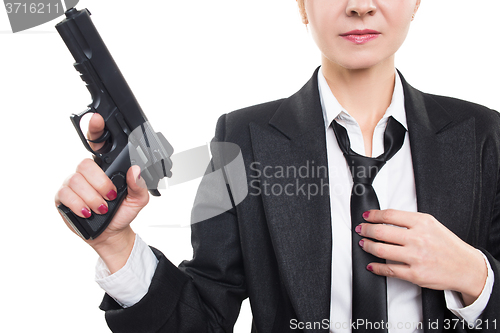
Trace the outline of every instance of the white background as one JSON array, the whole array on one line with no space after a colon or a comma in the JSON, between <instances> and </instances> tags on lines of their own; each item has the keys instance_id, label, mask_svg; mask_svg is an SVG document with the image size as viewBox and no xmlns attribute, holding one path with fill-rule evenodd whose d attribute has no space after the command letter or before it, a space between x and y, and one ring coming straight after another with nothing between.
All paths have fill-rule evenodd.
<instances>
[{"instance_id":1,"label":"white background","mask_svg":"<svg viewBox=\"0 0 500 333\"><path fill-rule=\"evenodd\" d=\"M0 165L1 263L1 307L0 332L108 332L103 313L97 308L103 294L93 279L96 253L66 228L54 207L53 198L62 181L72 172L80 160L90 156L83 147L69 120L69 114L83 111L90 102L90 96L72 65L73 59L53 27L62 17L26 32L11 34L6 12L0 7L0 95L2 156ZM89 8L94 22L155 129L162 132L178 152L203 144L211 139L218 115L246 106L291 95L307 81L321 60L309 34L300 21L295 0L270 0L112 1L82 0L76 8ZM397 66L413 86L423 91L466 99L500 111L498 27L499 0L423 0L407 40L397 57ZM146 242L160 249L176 264L191 257L189 215L197 183L193 182L163 190L161 198L154 198L132 226ZM234 332L250 332L251 316L247 300Z\"/></svg>"}]
</instances>

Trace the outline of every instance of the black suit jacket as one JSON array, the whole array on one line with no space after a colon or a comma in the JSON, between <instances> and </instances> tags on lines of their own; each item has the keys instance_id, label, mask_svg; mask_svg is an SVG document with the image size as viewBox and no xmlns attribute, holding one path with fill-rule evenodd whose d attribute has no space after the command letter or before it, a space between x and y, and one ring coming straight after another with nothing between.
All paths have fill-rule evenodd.
<instances>
[{"instance_id":1,"label":"black suit jacket","mask_svg":"<svg viewBox=\"0 0 500 333\"><path fill-rule=\"evenodd\" d=\"M160 252L153 248L159 262L148 293L138 304L124 310L106 294L101 305L110 328L115 332L232 332L243 299L249 297L253 315L252 332L298 332L290 329L290 320L295 319L301 322L321 322L330 316L331 263L332 249L331 213L328 192L308 197L301 192L294 195L257 195L267 181L268 190L275 186L275 192L298 179L299 185L324 187L327 177L257 177L264 167L300 167L309 163L319 166L327 166L325 131L319 96L316 70L309 82L297 93L288 98L250 107L224 115L219 119L214 140L234 143L240 146L246 167L250 193L244 201L231 210L203 222L192 225L193 260L182 262L178 269ZM451 98L426 94L415 89L402 79L416 186L418 210L432 215L463 240L483 251L491 263L496 279L490 300L482 316L482 320L489 320L489 330L484 324L481 331L497 331L500 327L500 178L500 117L498 113L479 105ZM456 318L446 308L443 291L422 289L422 301L425 332L440 332L445 329L446 319ZM321 327L306 332L328 332ZM428 323L438 323L438 328L434 330ZM454 331L465 331L461 324Z\"/></svg>"}]
</instances>

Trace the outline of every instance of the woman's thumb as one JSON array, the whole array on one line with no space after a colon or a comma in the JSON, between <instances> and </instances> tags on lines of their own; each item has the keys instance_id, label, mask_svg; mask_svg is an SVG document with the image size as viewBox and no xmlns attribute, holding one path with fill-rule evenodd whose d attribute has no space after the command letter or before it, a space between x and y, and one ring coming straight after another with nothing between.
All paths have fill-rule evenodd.
<instances>
[{"instance_id":1,"label":"woman's thumb","mask_svg":"<svg viewBox=\"0 0 500 333\"><path fill-rule=\"evenodd\" d=\"M128 195L136 199L147 198L148 196L148 191L147 186L144 180L140 175L141 171L140 166L135 165L128 169L127 175Z\"/></svg>"}]
</instances>

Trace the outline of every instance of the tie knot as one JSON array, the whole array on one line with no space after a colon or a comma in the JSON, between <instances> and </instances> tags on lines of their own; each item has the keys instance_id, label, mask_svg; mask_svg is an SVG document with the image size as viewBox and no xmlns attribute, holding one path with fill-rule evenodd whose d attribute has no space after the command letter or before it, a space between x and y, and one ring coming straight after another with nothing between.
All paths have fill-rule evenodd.
<instances>
[{"instance_id":1,"label":"tie knot","mask_svg":"<svg viewBox=\"0 0 500 333\"><path fill-rule=\"evenodd\" d=\"M335 121L332 122L332 124L338 144L344 155L355 184L364 184L371 185L376 175L389 159L391 159L402 146L405 138L406 130L402 125L391 116L390 116L387 122L386 129L384 133L384 146L385 150L383 154L375 158L372 158L360 155L354 152L350 147L350 142L347 131L346 129Z\"/></svg>"},{"instance_id":2,"label":"tie knot","mask_svg":"<svg viewBox=\"0 0 500 333\"><path fill-rule=\"evenodd\" d=\"M371 158L359 155L344 155L348 164L353 180L355 184L361 183L362 184L372 185L374 179L377 174L386 162L380 159Z\"/></svg>"}]
</instances>

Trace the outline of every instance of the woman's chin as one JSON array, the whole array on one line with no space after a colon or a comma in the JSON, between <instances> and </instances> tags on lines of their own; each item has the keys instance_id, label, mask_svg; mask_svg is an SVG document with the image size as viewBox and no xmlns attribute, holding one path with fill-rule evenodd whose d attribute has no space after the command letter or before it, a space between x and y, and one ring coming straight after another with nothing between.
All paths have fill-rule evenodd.
<instances>
[{"instance_id":1,"label":"woman's chin","mask_svg":"<svg viewBox=\"0 0 500 333\"><path fill-rule=\"evenodd\" d=\"M385 63L384 59L380 59L373 57L351 57L344 59L335 61L331 61L323 62L323 65L327 65L328 62L333 66L339 66L344 69L351 70L365 70L377 67L383 63Z\"/></svg>"}]
</instances>

